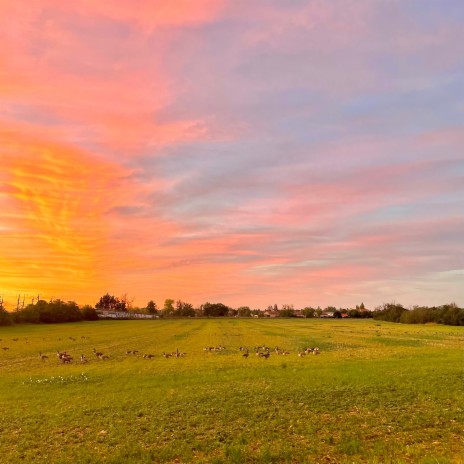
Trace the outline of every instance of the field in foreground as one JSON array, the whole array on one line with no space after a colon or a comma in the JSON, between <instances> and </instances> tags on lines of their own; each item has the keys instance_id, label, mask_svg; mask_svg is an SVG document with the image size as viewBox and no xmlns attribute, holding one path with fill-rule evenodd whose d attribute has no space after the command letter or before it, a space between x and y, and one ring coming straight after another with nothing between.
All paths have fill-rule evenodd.
<instances>
[{"instance_id":1,"label":"field in foreground","mask_svg":"<svg viewBox=\"0 0 464 464\"><path fill-rule=\"evenodd\" d=\"M462 327L402 325L366 320L206 320L106 321L48 326L19 326L0 329L0 349L0 365L0 454L2 463L32 462L55 463L151 463L155 462L260 463L282 462L303 463L460 463L464 454L463 425L463 351L464 331ZM253 349L257 345L278 346L290 352L287 356L271 353L269 360L255 356ZM56 350L65 350L75 358L72 364L59 363ZM296 356L299 351L316 345L321 349L321 355ZM164 358L162 353L175 352L177 348L187 356ZM225 346L222 351L204 352L204 346ZM106 360L99 359L93 353L93 347L109 356ZM250 357L244 358L239 346L250 347ZM82 353L89 361L83 365L78 361ZM153 359L143 359L142 354L155 354ZM39 351L50 358L40 360ZM139 350L137 355L125 353L130 350Z\"/></svg>"}]
</instances>

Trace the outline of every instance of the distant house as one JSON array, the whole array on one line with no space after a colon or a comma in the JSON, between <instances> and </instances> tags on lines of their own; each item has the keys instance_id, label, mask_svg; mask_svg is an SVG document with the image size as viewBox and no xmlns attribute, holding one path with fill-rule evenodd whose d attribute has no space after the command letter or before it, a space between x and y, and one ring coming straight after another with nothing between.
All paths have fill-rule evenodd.
<instances>
[{"instance_id":1,"label":"distant house","mask_svg":"<svg viewBox=\"0 0 464 464\"><path fill-rule=\"evenodd\" d=\"M279 317L279 311L274 309L272 310L268 309L263 312L264 317L272 318Z\"/></svg>"},{"instance_id":2,"label":"distant house","mask_svg":"<svg viewBox=\"0 0 464 464\"><path fill-rule=\"evenodd\" d=\"M334 312L323 312L320 316L320 318L333 318L334 316Z\"/></svg>"},{"instance_id":3,"label":"distant house","mask_svg":"<svg viewBox=\"0 0 464 464\"><path fill-rule=\"evenodd\" d=\"M97 310L96 313L100 319L156 319L160 317L153 314L135 313L127 311L117 311Z\"/></svg>"}]
</instances>

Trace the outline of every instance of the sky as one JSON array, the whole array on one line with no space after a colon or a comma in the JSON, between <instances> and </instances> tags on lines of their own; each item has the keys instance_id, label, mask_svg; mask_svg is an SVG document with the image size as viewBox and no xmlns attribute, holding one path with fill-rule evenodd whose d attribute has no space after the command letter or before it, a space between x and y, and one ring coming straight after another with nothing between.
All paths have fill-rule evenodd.
<instances>
[{"instance_id":1,"label":"sky","mask_svg":"<svg viewBox=\"0 0 464 464\"><path fill-rule=\"evenodd\" d=\"M141 308L152 298L161 307L166 297L199 305L208 301L257 308L275 305L352 307L363 302L368 309L392 301L406 305L437 305L452 302L464 306L464 3L460 0L203 0L104 1L0 0L0 278L0 294L12 309L19 294L28 302L34 295L93 304L104 294L125 295Z\"/></svg>"}]
</instances>

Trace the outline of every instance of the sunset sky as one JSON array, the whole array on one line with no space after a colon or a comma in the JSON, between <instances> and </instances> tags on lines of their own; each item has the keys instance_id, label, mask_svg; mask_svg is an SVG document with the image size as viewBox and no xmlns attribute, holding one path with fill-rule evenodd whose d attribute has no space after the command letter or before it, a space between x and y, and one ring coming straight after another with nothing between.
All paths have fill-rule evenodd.
<instances>
[{"instance_id":1,"label":"sunset sky","mask_svg":"<svg viewBox=\"0 0 464 464\"><path fill-rule=\"evenodd\" d=\"M348 307L363 302L369 309L386 302L432 305L464 301L464 8L463 0L234 0L104 1L0 0L0 293L12 308L17 295L40 296L93 304L106 292L119 296L126 293L140 307L153 298L161 307L165 298L180 299L198 305L207 301L256 308L285 304Z\"/></svg>"}]
</instances>

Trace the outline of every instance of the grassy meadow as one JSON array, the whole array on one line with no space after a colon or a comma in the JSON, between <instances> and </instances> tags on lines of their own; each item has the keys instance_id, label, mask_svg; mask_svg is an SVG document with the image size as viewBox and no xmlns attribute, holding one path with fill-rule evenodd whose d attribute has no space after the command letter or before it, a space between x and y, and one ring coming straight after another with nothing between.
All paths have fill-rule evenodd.
<instances>
[{"instance_id":1,"label":"grassy meadow","mask_svg":"<svg viewBox=\"0 0 464 464\"><path fill-rule=\"evenodd\" d=\"M106 321L53 325L22 325L0 328L0 349L0 364L0 462L101 463L203 462L208 463L464 463L463 404L464 328L435 325L405 325L366 320L266 319L191 319L143 321ZM268 360L255 356L253 348L259 345L278 346L290 352L287 356L271 353ZM61 364L55 354L64 349L75 358L72 364ZM300 357L296 353L307 347L319 346L321 355ZM204 347L224 345L224 351L205 352ZM177 350L187 353L184 357L162 357ZM93 348L110 356L105 360L99 359L93 353ZM249 358L243 358L240 345L250 348ZM87 356L88 363L79 363L80 354ZM143 353L156 355L151 359L142 358ZM137 355L125 354L129 350L139 350ZM39 351L48 356L45 360L39 359Z\"/></svg>"}]
</instances>

